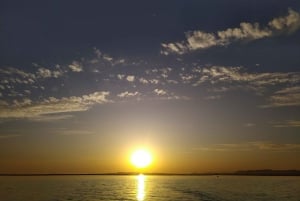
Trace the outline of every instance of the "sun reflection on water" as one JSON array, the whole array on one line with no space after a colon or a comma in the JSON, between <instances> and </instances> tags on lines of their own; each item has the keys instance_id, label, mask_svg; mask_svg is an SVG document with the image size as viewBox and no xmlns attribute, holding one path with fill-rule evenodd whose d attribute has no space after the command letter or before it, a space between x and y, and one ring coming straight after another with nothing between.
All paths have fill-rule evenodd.
<instances>
[{"instance_id":1,"label":"sun reflection on water","mask_svg":"<svg viewBox=\"0 0 300 201\"><path fill-rule=\"evenodd\" d=\"M143 174L139 174L137 177L137 200L139 201L143 201L145 198L145 176Z\"/></svg>"}]
</instances>

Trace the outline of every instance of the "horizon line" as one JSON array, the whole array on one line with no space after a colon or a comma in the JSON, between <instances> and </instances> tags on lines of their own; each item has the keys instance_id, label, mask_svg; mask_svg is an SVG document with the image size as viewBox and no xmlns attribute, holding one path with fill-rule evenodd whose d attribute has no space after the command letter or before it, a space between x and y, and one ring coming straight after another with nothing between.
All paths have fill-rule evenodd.
<instances>
[{"instance_id":1,"label":"horizon line","mask_svg":"<svg viewBox=\"0 0 300 201\"><path fill-rule=\"evenodd\" d=\"M142 175L173 176L203 176L208 175L206 176L221 175L233 175L241 176L243 175L248 176L246 175L253 176L300 176L300 170L294 169L283 170L263 169L259 169L257 170L239 170L232 172L201 172L180 173L158 172L117 172L95 173L0 173L0 176L65 176L80 175L84 176L93 175L106 176L104 175L111 176L119 176L117 175L124 176L137 175L144 174Z\"/></svg>"}]
</instances>

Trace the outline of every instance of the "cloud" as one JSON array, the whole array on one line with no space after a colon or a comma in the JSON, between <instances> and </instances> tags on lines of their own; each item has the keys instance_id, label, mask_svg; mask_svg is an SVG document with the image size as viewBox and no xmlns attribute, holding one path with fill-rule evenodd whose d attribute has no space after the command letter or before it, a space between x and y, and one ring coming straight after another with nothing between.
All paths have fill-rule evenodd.
<instances>
[{"instance_id":1,"label":"cloud","mask_svg":"<svg viewBox=\"0 0 300 201\"><path fill-rule=\"evenodd\" d=\"M278 151L286 152L293 151L300 151L300 144L288 144L280 143L262 142L252 142L252 145L256 147L261 150Z\"/></svg>"},{"instance_id":2,"label":"cloud","mask_svg":"<svg viewBox=\"0 0 300 201\"><path fill-rule=\"evenodd\" d=\"M113 58L107 55L103 55L103 59L110 62L114 59Z\"/></svg>"},{"instance_id":3,"label":"cloud","mask_svg":"<svg viewBox=\"0 0 300 201\"><path fill-rule=\"evenodd\" d=\"M125 75L123 74L118 74L117 76L119 80L123 80L125 77Z\"/></svg>"},{"instance_id":4,"label":"cloud","mask_svg":"<svg viewBox=\"0 0 300 201\"><path fill-rule=\"evenodd\" d=\"M143 84L148 84L150 82L144 78L139 78L139 81Z\"/></svg>"},{"instance_id":5,"label":"cloud","mask_svg":"<svg viewBox=\"0 0 300 201\"><path fill-rule=\"evenodd\" d=\"M169 67L165 67L167 68L162 68L158 69L160 74L160 77L163 77L165 79L169 77L169 73L173 70Z\"/></svg>"},{"instance_id":6,"label":"cloud","mask_svg":"<svg viewBox=\"0 0 300 201\"><path fill-rule=\"evenodd\" d=\"M24 98L22 101L14 100L13 101L14 106L19 107L21 107L31 105L32 101L28 98Z\"/></svg>"},{"instance_id":7,"label":"cloud","mask_svg":"<svg viewBox=\"0 0 300 201\"><path fill-rule=\"evenodd\" d=\"M90 62L90 57L82 57L79 59L67 64L55 64L54 66L46 67L36 63L31 64L30 68L26 68L22 67L22 70L14 67L0 67L0 97L11 102L14 99L21 100L27 97L31 98L32 100L38 98L41 100L46 95L55 93L62 94L67 92L65 91L73 87L80 88L81 91L84 87L74 80L86 79L86 76L92 78L86 81L93 87L95 82L104 81L108 84L101 90L106 90L113 81L114 80L109 78L116 78L118 70L117 67L112 68L113 64L120 64L126 61L123 59L118 59L110 60L108 55L102 53L98 50L94 50L96 55L92 55L92 59L96 59L102 63L92 64ZM120 75L117 77L126 80L126 75ZM135 78L130 76L127 78L131 81ZM71 72L81 72L85 72L77 74ZM97 76L93 73L97 71ZM64 75L66 79L61 79ZM106 61L111 60L111 62ZM59 79L52 79L57 78Z\"/></svg>"},{"instance_id":8,"label":"cloud","mask_svg":"<svg viewBox=\"0 0 300 201\"><path fill-rule=\"evenodd\" d=\"M272 31L267 28L261 29L259 24L258 23L254 23L254 24L242 22L239 28L229 28L223 31L218 31L217 33L218 39L218 43L221 43L221 45L225 45L231 43L231 41L243 39L247 39L254 40L262 38L271 36L272 35Z\"/></svg>"},{"instance_id":9,"label":"cloud","mask_svg":"<svg viewBox=\"0 0 300 201\"><path fill-rule=\"evenodd\" d=\"M32 121L41 122L48 122L59 121L69 119L73 117L73 115L65 114L51 114L49 115L41 115L34 117L33 116L30 120Z\"/></svg>"},{"instance_id":10,"label":"cloud","mask_svg":"<svg viewBox=\"0 0 300 201\"><path fill-rule=\"evenodd\" d=\"M48 69L44 68L39 68L37 73L39 77L44 78L48 78L52 76L52 72Z\"/></svg>"},{"instance_id":11,"label":"cloud","mask_svg":"<svg viewBox=\"0 0 300 201\"><path fill-rule=\"evenodd\" d=\"M247 123L243 125L246 127L253 127L257 125L253 123L252 123Z\"/></svg>"},{"instance_id":12,"label":"cloud","mask_svg":"<svg viewBox=\"0 0 300 201\"><path fill-rule=\"evenodd\" d=\"M222 86L220 87L219 87L208 89L208 91L212 92L223 93L230 90L230 88ZM193 86L195 86L194 84Z\"/></svg>"},{"instance_id":13,"label":"cloud","mask_svg":"<svg viewBox=\"0 0 300 201\"><path fill-rule=\"evenodd\" d=\"M155 89L154 88L153 93L157 95L158 96L154 98L156 99L163 100L190 100L191 98L189 97L176 94L173 92L167 92L166 90L162 89Z\"/></svg>"},{"instance_id":14,"label":"cloud","mask_svg":"<svg viewBox=\"0 0 300 201\"><path fill-rule=\"evenodd\" d=\"M257 141L253 142L247 142L235 144L213 144L209 146L205 147L194 148L194 150L205 151L219 151L223 152L228 151L262 151L283 152L299 152L300 150L300 144L284 143L275 143L263 141Z\"/></svg>"},{"instance_id":15,"label":"cloud","mask_svg":"<svg viewBox=\"0 0 300 201\"><path fill-rule=\"evenodd\" d=\"M36 72L26 72L22 70L13 67L9 67L0 69L0 76L2 85L0 85L0 90L9 89L10 89L9 96L25 96L20 92L15 91L12 89L16 89L23 85L27 85L32 87L40 81L46 79L53 77L56 78L63 76L64 72L58 67L57 66L55 70L52 70L42 67L37 64L34 63L33 66L38 68Z\"/></svg>"},{"instance_id":16,"label":"cloud","mask_svg":"<svg viewBox=\"0 0 300 201\"><path fill-rule=\"evenodd\" d=\"M120 59L116 59L107 54L102 53L99 49L95 48L94 49L94 53L96 56L97 57L90 60L89 59L89 63L93 64L102 63L100 62L104 63L112 65L110 66L114 66L116 65L125 63L125 59L121 58Z\"/></svg>"},{"instance_id":17,"label":"cloud","mask_svg":"<svg viewBox=\"0 0 300 201\"><path fill-rule=\"evenodd\" d=\"M96 104L100 104L112 102L106 98L111 93L104 91L99 91L101 92L96 92L78 97L76 96L66 97L60 98L50 97L40 102L34 103L31 101L25 100L21 102L16 101L10 106L1 106L0 114L0 118L38 118L36 117L42 118L46 117L42 115L47 115L72 112L85 111L89 109Z\"/></svg>"},{"instance_id":18,"label":"cloud","mask_svg":"<svg viewBox=\"0 0 300 201\"><path fill-rule=\"evenodd\" d=\"M64 73L61 68L59 64L55 65L55 69L53 70L51 70L47 68L43 67L36 63L33 63L33 66L38 68L38 69L35 73L35 77L38 78L44 79L53 77L56 78L63 76Z\"/></svg>"},{"instance_id":19,"label":"cloud","mask_svg":"<svg viewBox=\"0 0 300 201\"><path fill-rule=\"evenodd\" d=\"M285 88L276 92L276 94L285 94L296 93L300 93L300 86L293 86L295 87L291 87ZM300 81L300 78L299 79Z\"/></svg>"},{"instance_id":20,"label":"cloud","mask_svg":"<svg viewBox=\"0 0 300 201\"><path fill-rule=\"evenodd\" d=\"M187 32L186 35L188 46L190 50L202 49L217 45L218 42L215 35L213 34L207 33L200 31L195 31L191 32Z\"/></svg>"},{"instance_id":21,"label":"cloud","mask_svg":"<svg viewBox=\"0 0 300 201\"><path fill-rule=\"evenodd\" d=\"M97 57L97 58L101 58L102 56L102 54L100 50L94 47L94 52Z\"/></svg>"},{"instance_id":22,"label":"cloud","mask_svg":"<svg viewBox=\"0 0 300 201\"><path fill-rule=\"evenodd\" d=\"M271 103L271 104L264 107L274 107L291 106L300 106L300 93L296 93L294 94L283 94L275 95L271 96L269 100Z\"/></svg>"},{"instance_id":23,"label":"cloud","mask_svg":"<svg viewBox=\"0 0 300 201\"><path fill-rule=\"evenodd\" d=\"M159 80L157 79L152 79L148 80L150 82L148 83L155 84L159 84Z\"/></svg>"},{"instance_id":24,"label":"cloud","mask_svg":"<svg viewBox=\"0 0 300 201\"><path fill-rule=\"evenodd\" d=\"M225 29L227 30L218 31L215 33L208 33L200 30L194 31L190 31L185 33L185 40L179 42L163 43L161 44L162 46L161 54L168 55L173 53L176 54L183 54L197 50L209 48L215 46L225 46L237 41L246 40L255 40L263 38L270 37L281 34L288 33L292 33L300 28L300 14L295 11L290 9L287 15L282 17L275 18L268 23L268 25L262 28L259 23L255 23L241 22L239 27Z\"/></svg>"},{"instance_id":25,"label":"cloud","mask_svg":"<svg viewBox=\"0 0 300 201\"><path fill-rule=\"evenodd\" d=\"M203 85L207 86L207 82L208 83L213 86L218 86L208 90L208 91L218 93L225 92L231 90L243 90L255 92L256 95L262 96L267 94L270 97L266 97L269 104L258 106L262 108L272 107L295 106L300 106L300 87L298 86L300 82L300 72L267 72L259 73L253 72L251 73L246 71L245 67L234 67L214 66L210 66L212 67L195 68L190 72L185 72L185 75L180 74L181 79L183 83L188 83L195 87ZM185 76L188 79L184 79ZM288 86L294 86L292 87L286 87ZM194 77L192 80L192 75Z\"/></svg>"},{"instance_id":26,"label":"cloud","mask_svg":"<svg viewBox=\"0 0 300 201\"><path fill-rule=\"evenodd\" d=\"M287 16L283 17L274 18L273 20L269 22L269 26L275 29L280 30L284 30L289 33L293 32L299 29L300 27L300 14L297 12L291 9L289 9L288 14Z\"/></svg>"},{"instance_id":27,"label":"cloud","mask_svg":"<svg viewBox=\"0 0 300 201\"><path fill-rule=\"evenodd\" d=\"M221 96L220 95L217 95L213 96L208 96L203 99L207 100L216 100L221 98Z\"/></svg>"},{"instance_id":28,"label":"cloud","mask_svg":"<svg viewBox=\"0 0 300 201\"><path fill-rule=\"evenodd\" d=\"M10 67L6 68L0 69L0 74L15 75L19 75L20 77L27 78L35 79L36 76L32 73L30 73L20 70L16 68Z\"/></svg>"},{"instance_id":29,"label":"cloud","mask_svg":"<svg viewBox=\"0 0 300 201\"><path fill-rule=\"evenodd\" d=\"M1 89L3 89L4 85L7 84L32 84L36 82L37 77L38 76L33 73L26 72L22 70L12 67L6 67L8 68L2 67L4 68L0 68L0 72L1 82L3 85L0 86L2 86Z\"/></svg>"},{"instance_id":30,"label":"cloud","mask_svg":"<svg viewBox=\"0 0 300 201\"><path fill-rule=\"evenodd\" d=\"M293 84L300 82L300 72L290 72L286 73L278 72L254 73L247 73L245 68L241 67L233 67L215 66L210 67L197 68L198 76L198 80L192 86L198 86L203 83L206 82L216 83L223 82L231 83L234 82L247 83L253 86L272 86L272 85L288 83ZM192 74L195 76L195 73ZM192 71L195 72L195 70Z\"/></svg>"},{"instance_id":31,"label":"cloud","mask_svg":"<svg viewBox=\"0 0 300 201\"><path fill-rule=\"evenodd\" d=\"M155 78L151 79L146 79L142 77L140 79L139 77L139 82L143 84L155 84L156 85L160 83L160 80ZM175 80L174 82L176 82Z\"/></svg>"},{"instance_id":32,"label":"cloud","mask_svg":"<svg viewBox=\"0 0 300 201\"><path fill-rule=\"evenodd\" d=\"M73 61L72 64L71 63L68 67L74 72L79 72L83 71L82 65L78 62L77 61Z\"/></svg>"},{"instance_id":33,"label":"cloud","mask_svg":"<svg viewBox=\"0 0 300 201\"><path fill-rule=\"evenodd\" d=\"M167 54L171 53L184 54L188 52L189 50L189 48L187 44L183 41L182 42L166 43L168 44L164 43L161 44L163 48L163 50L161 50L161 54L169 55Z\"/></svg>"},{"instance_id":34,"label":"cloud","mask_svg":"<svg viewBox=\"0 0 300 201\"><path fill-rule=\"evenodd\" d=\"M294 86L296 87L291 87L285 88L274 93L269 99L270 104L262 106L263 107L274 107L293 106L300 106L300 87L298 86Z\"/></svg>"},{"instance_id":35,"label":"cloud","mask_svg":"<svg viewBox=\"0 0 300 201\"><path fill-rule=\"evenodd\" d=\"M195 75L193 74L183 74L181 73L179 74L181 79L183 82L184 83L186 84L191 82L195 77Z\"/></svg>"},{"instance_id":36,"label":"cloud","mask_svg":"<svg viewBox=\"0 0 300 201\"><path fill-rule=\"evenodd\" d=\"M135 80L135 76L133 75L128 75L126 78L127 81L129 82L133 82Z\"/></svg>"},{"instance_id":37,"label":"cloud","mask_svg":"<svg viewBox=\"0 0 300 201\"><path fill-rule=\"evenodd\" d=\"M270 122L270 124L274 127L279 127L277 128L284 127L300 127L300 120L285 120L287 121L277 122Z\"/></svg>"},{"instance_id":38,"label":"cloud","mask_svg":"<svg viewBox=\"0 0 300 201\"><path fill-rule=\"evenodd\" d=\"M94 135L95 133L95 132L84 130L73 130L61 129L57 131L57 134L66 136L81 135Z\"/></svg>"},{"instance_id":39,"label":"cloud","mask_svg":"<svg viewBox=\"0 0 300 201\"><path fill-rule=\"evenodd\" d=\"M166 82L170 84L177 84L180 83L176 80L167 80Z\"/></svg>"},{"instance_id":40,"label":"cloud","mask_svg":"<svg viewBox=\"0 0 300 201\"><path fill-rule=\"evenodd\" d=\"M60 77L64 74L63 71L59 70L55 70L53 72L52 70L52 75L55 79L56 78Z\"/></svg>"},{"instance_id":41,"label":"cloud","mask_svg":"<svg viewBox=\"0 0 300 201\"><path fill-rule=\"evenodd\" d=\"M130 92L126 91L124 92L123 92L117 95L118 97L122 98L133 97L139 95L140 93L136 91L137 92Z\"/></svg>"},{"instance_id":42,"label":"cloud","mask_svg":"<svg viewBox=\"0 0 300 201\"><path fill-rule=\"evenodd\" d=\"M165 90L161 89L155 89L154 92L155 93L160 96L162 95L166 95L167 93Z\"/></svg>"}]
</instances>

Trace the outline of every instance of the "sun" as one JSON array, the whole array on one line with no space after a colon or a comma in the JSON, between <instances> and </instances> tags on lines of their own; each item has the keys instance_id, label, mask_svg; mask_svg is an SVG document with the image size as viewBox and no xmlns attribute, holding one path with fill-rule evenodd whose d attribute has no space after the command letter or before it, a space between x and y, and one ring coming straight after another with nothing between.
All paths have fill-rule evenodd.
<instances>
[{"instance_id":1,"label":"sun","mask_svg":"<svg viewBox=\"0 0 300 201\"><path fill-rule=\"evenodd\" d=\"M135 167L140 168L144 168L150 165L152 161L152 156L150 152L146 150L142 149L140 149L135 151L134 151L131 156L131 162Z\"/></svg>"}]
</instances>

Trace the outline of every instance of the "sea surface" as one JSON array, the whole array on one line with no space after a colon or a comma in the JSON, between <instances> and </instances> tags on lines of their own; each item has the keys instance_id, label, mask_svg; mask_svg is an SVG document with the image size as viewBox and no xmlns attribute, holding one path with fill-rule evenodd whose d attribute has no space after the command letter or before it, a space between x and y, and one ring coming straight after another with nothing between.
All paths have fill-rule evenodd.
<instances>
[{"instance_id":1,"label":"sea surface","mask_svg":"<svg viewBox=\"0 0 300 201\"><path fill-rule=\"evenodd\" d=\"M148 176L140 175L136 176L0 176L0 201L90 201L109 200L166 201L192 201L196 200L203 201L300 201L300 177L266 176L170 176Z\"/></svg>"}]
</instances>

